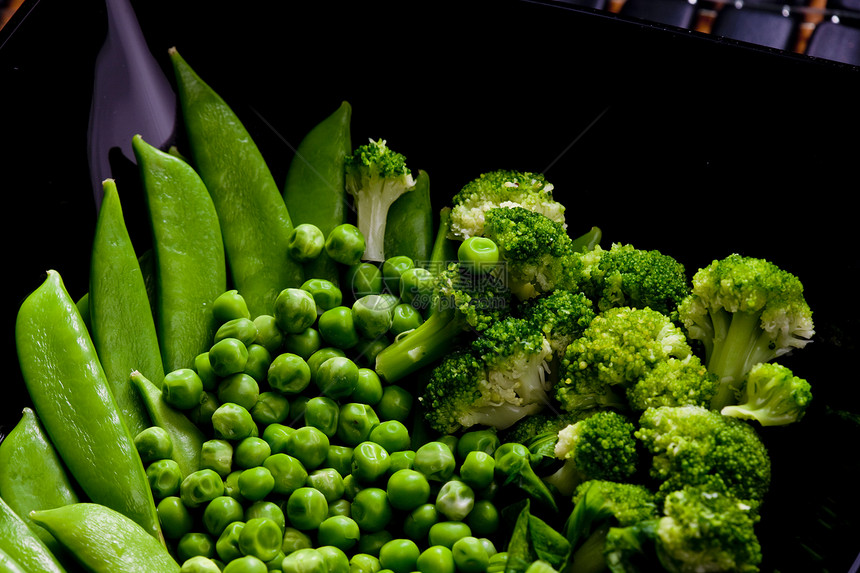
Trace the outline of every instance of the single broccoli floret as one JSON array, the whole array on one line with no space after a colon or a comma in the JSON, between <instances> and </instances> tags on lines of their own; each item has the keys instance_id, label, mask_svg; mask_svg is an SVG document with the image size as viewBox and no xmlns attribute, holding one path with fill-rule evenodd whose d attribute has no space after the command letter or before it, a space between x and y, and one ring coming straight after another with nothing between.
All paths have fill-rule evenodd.
<instances>
[{"instance_id":1,"label":"single broccoli floret","mask_svg":"<svg viewBox=\"0 0 860 573\"><path fill-rule=\"evenodd\" d=\"M664 361L658 363L640 379L627 389L627 398L631 409L640 412L652 407L669 406L694 405L708 407L718 388L718 380L715 374L709 372L697 355L691 354L684 358L671 357Z\"/></svg>"},{"instance_id":2,"label":"single broccoli floret","mask_svg":"<svg viewBox=\"0 0 860 573\"><path fill-rule=\"evenodd\" d=\"M551 405L541 411L523 418L504 431L502 435L502 441L520 443L526 446L532 454L533 460L542 465L556 461L555 450L559 432L569 425L579 421L599 410L592 409L573 412L559 411Z\"/></svg>"},{"instance_id":3,"label":"single broccoli floret","mask_svg":"<svg viewBox=\"0 0 860 573\"><path fill-rule=\"evenodd\" d=\"M577 486L584 481L595 479L615 481L620 482L632 477L638 469L639 457L639 446L634 436L635 426L626 416L611 410L597 412L562 429L558 434L558 438L554 451L555 457L563 461L562 467L549 476L544 477L544 481L554 486L559 493L564 496L572 495Z\"/></svg>"},{"instance_id":4,"label":"single broccoli floret","mask_svg":"<svg viewBox=\"0 0 860 573\"><path fill-rule=\"evenodd\" d=\"M725 406L720 412L724 415L745 419L754 419L764 426L784 425L799 421L804 415L812 399L811 386L807 380L794 375L790 369L777 363L772 362L755 364L747 375L741 390L740 404Z\"/></svg>"},{"instance_id":5,"label":"single broccoli floret","mask_svg":"<svg viewBox=\"0 0 860 573\"><path fill-rule=\"evenodd\" d=\"M565 535L571 545L571 559L566 570L572 573L604 570L607 565L604 554L605 541L608 532L612 528L627 528L643 522L655 521L661 514L654 494L644 486L640 484L602 480L589 480L579 485L572 496L573 508L564 526Z\"/></svg>"},{"instance_id":6,"label":"single broccoli floret","mask_svg":"<svg viewBox=\"0 0 860 573\"><path fill-rule=\"evenodd\" d=\"M363 259L371 261L385 261L384 242L386 224L389 208L401 196L414 188L415 182L404 156L391 150L387 145L385 140L374 140L370 139L369 143L356 148L351 156L345 157L345 189L353 197L358 227L365 239L366 245Z\"/></svg>"},{"instance_id":7,"label":"single broccoli floret","mask_svg":"<svg viewBox=\"0 0 860 573\"><path fill-rule=\"evenodd\" d=\"M486 212L493 208L504 206L518 206L544 215L560 224L564 224L565 206L554 200L552 195L553 187L542 174L509 170L497 170L483 174L466 184L452 199L452 207L450 215L450 239L464 240L470 237L483 235Z\"/></svg>"},{"instance_id":8,"label":"single broccoli floret","mask_svg":"<svg viewBox=\"0 0 860 573\"><path fill-rule=\"evenodd\" d=\"M583 293L562 289L557 289L548 294L524 301L519 305L518 313L527 320L548 339L553 351L554 358L560 359L564 354L569 344L574 340L580 337L596 315L591 301Z\"/></svg>"},{"instance_id":9,"label":"single broccoli floret","mask_svg":"<svg viewBox=\"0 0 860 573\"><path fill-rule=\"evenodd\" d=\"M634 433L651 456L650 476L657 482L657 493L663 497L688 485L703 486L725 492L753 508L759 508L770 486L771 464L768 451L753 427L741 420L722 415L718 412L701 407L688 405L675 407L666 406L645 410L639 420L639 429Z\"/></svg>"},{"instance_id":10,"label":"single broccoli floret","mask_svg":"<svg viewBox=\"0 0 860 573\"><path fill-rule=\"evenodd\" d=\"M635 384L657 365L671 358L683 359L692 354L692 349L683 331L667 316L657 311L647 308L616 307L599 314L592 320L581 337L573 341L568 347L561 365L560 379L556 386L556 396L563 409L571 411L592 407L627 407L625 393L627 388Z\"/></svg>"},{"instance_id":11,"label":"single broccoli floret","mask_svg":"<svg viewBox=\"0 0 860 573\"><path fill-rule=\"evenodd\" d=\"M614 243L608 250L598 246L579 255L581 262L579 287L592 298L600 311L616 307L650 308L675 318L678 304L690 293L690 282L684 266L676 259L659 251L639 249L629 244Z\"/></svg>"},{"instance_id":12,"label":"single broccoli floret","mask_svg":"<svg viewBox=\"0 0 860 573\"><path fill-rule=\"evenodd\" d=\"M804 298L803 287L798 277L765 260L733 254L696 272L692 280L692 292L679 306L679 315L690 337L703 343L707 368L721 379L720 389L712 401L712 408L719 410L730 404L736 403L745 374L757 363L768 362L807 345L814 333L812 313Z\"/></svg>"},{"instance_id":13,"label":"single broccoli floret","mask_svg":"<svg viewBox=\"0 0 860 573\"><path fill-rule=\"evenodd\" d=\"M531 330L527 321L512 316L496 322L481 332L468 349L463 348L445 358L432 371L421 400L425 407L425 417L430 427L436 431L448 433L478 425L505 429L524 417L542 410L550 401L545 374L545 361L550 352L549 344L540 332Z\"/></svg>"},{"instance_id":14,"label":"single broccoli floret","mask_svg":"<svg viewBox=\"0 0 860 573\"><path fill-rule=\"evenodd\" d=\"M451 263L435 277L432 297L435 308L418 327L399 337L378 354L375 363L375 371L386 382L393 383L425 367L429 367L449 353L465 338L466 345L481 332L495 322L510 314L511 293L495 275L488 273L477 275L470 272L469 266L458 263Z\"/></svg>"}]
</instances>

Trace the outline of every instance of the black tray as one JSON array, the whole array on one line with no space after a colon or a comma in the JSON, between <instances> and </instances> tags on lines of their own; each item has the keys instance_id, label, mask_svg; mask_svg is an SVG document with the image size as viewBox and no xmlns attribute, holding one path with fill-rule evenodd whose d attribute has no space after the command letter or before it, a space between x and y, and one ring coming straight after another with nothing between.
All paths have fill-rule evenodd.
<instances>
[{"instance_id":1,"label":"black tray","mask_svg":"<svg viewBox=\"0 0 860 573\"><path fill-rule=\"evenodd\" d=\"M816 408L806 433L794 428L774 437L774 446L785 457L762 531L769 571L848 571L858 552L857 530L837 529L818 547L824 561L811 561L801 542L820 527L816 521L832 489L856 483L856 446L842 444L831 455L825 429L812 423L827 405L858 410L858 385L851 375L857 340L858 314L849 288L858 271L856 213L853 206L860 125L858 68L597 12L561 2L483 1L384 3L258 3L242 7L220 0L150 0L133 4L151 50L172 80L166 49L175 45L188 62L232 104L260 145L278 182L282 181L294 147L309 128L347 99L353 106L353 142L382 137L430 175L432 189L441 202L480 172L503 167L545 172L568 209L571 229L601 226L606 242L627 242L673 254L692 271L734 251L768 258L802 277L815 315L818 339L790 364L814 383ZM2 154L8 284L2 320L7 373L0 423L8 431L26 402L15 363L13 325L18 306L51 267L60 271L73 297L85 293L95 210L87 165L86 136L95 56L105 36L105 9L99 2L27 1L0 34L0 98L3 108ZM133 236L147 241L132 215L140 208L135 169L118 158L115 173ZM839 477L814 465L845 459ZM843 510L858 509L855 492Z\"/></svg>"}]
</instances>

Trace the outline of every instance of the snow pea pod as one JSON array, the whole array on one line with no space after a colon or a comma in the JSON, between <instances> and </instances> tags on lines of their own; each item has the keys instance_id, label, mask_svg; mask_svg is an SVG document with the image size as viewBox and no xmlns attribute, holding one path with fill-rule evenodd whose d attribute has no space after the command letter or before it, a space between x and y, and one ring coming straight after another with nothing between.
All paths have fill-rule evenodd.
<instances>
[{"instance_id":1,"label":"snow pea pod","mask_svg":"<svg viewBox=\"0 0 860 573\"><path fill-rule=\"evenodd\" d=\"M21 372L35 411L39 414L45 430L75 481L90 500L110 507L136 521L155 538L162 539L153 496L132 436L123 421L91 339L78 310L57 271L50 269L44 282L25 298L18 311L15 328L15 339Z\"/></svg>"},{"instance_id":2,"label":"snow pea pod","mask_svg":"<svg viewBox=\"0 0 860 573\"><path fill-rule=\"evenodd\" d=\"M136 368L144 372L159 385L164 375L161 355L155 325L143 274L125 223L122 207L115 180L109 179L103 182L103 197L96 224L92 247L89 293L90 333L102 366L123 418L133 436L150 425L150 421L139 395L129 382L127 373Z\"/></svg>"},{"instance_id":3,"label":"snow pea pod","mask_svg":"<svg viewBox=\"0 0 860 573\"><path fill-rule=\"evenodd\" d=\"M171 458L179 465L183 478L199 469L201 447L206 439L204 433L184 413L172 407L165 401L161 390L142 373L138 371L132 371L129 377L132 384L140 394L153 424L167 431L172 440L173 445Z\"/></svg>"},{"instance_id":4,"label":"snow pea pod","mask_svg":"<svg viewBox=\"0 0 860 573\"><path fill-rule=\"evenodd\" d=\"M403 255L410 257L419 266L426 267L430 258L434 242L434 214L432 209L428 174L422 170L418 170L413 191L401 195L391 206L388 211L384 241L384 252L386 256Z\"/></svg>"},{"instance_id":5,"label":"snow pea pod","mask_svg":"<svg viewBox=\"0 0 860 573\"><path fill-rule=\"evenodd\" d=\"M212 311L212 301L226 290L227 276L224 248L217 214L213 202L203 181L188 163L149 144L136 134L133 139L133 147L140 169L152 231L157 287L157 329L165 373L191 366L196 356L208 349L217 326ZM160 388L161 379L155 378L142 367L134 366ZM126 379L132 367L125 371Z\"/></svg>"},{"instance_id":6,"label":"snow pea pod","mask_svg":"<svg viewBox=\"0 0 860 573\"><path fill-rule=\"evenodd\" d=\"M303 270L301 264L289 258L288 253L293 224L287 207L261 152L240 120L224 100L189 65L173 47L169 52L176 76L180 102L193 163L211 195L218 215L223 236L227 260L234 286L245 298L252 317L272 313L276 296L285 288L298 287L303 283Z\"/></svg>"},{"instance_id":7,"label":"snow pea pod","mask_svg":"<svg viewBox=\"0 0 860 573\"><path fill-rule=\"evenodd\" d=\"M57 507L79 501L76 489L54 447L33 410L27 407L22 410L21 419L0 443L0 495L14 512L20 516L30 526L55 555L61 548L51 534L31 522L28 515L31 510Z\"/></svg>"},{"instance_id":8,"label":"snow pea pod","mask_svg":"<svg viewBox=\"0 0 860 573\"><path fill-rule=\"evenodd\" d=\"M0 549L0 572L7 573L26 573L26 570L22 568L20 564L1 548Z\"/></svg>"},{"instance_id":9,"label":"snow pea pod","mask_svg":"<svg viewBox=\"0 0 860 573\"><path fill-rule=\"evenodd\" d=\"M30 512L32 519L51 532L77 559L88 571L110 573L121 571L127 573L179 573L180 566L162 543L158 542L135 522L118 512L100 504L82 502L57 508Z\"/></svg>"},{"instance_id":10,"label":"snow pea pod","mask_svg":"<svg viewBox=\"0 0 860 573\"><path fill-rule=\"evenodd\" d=\"M66 573L66 569L29 525L0 497L0 549L12 560L27 571L35 571L46 573Z\"/></svg>"},{"instance_id":11,"label":"snow pea pod","mask_svg":"<svg viewBox=\"0 0 860 573\"><path fill-rule=\"evenodd\" d=\"M283 191L284 200L294 224L310 223L319 228L326 237L334 227L347 222L348 217L345 184L344 160L352 151L350 124L352 111L349 103L344 101L334 112L315 126L299 143L287 173ZM304 264L306 276L325 278L337 284L339 271L335 262L323 251L318 258Z\"/></svg>"}]
</instances>

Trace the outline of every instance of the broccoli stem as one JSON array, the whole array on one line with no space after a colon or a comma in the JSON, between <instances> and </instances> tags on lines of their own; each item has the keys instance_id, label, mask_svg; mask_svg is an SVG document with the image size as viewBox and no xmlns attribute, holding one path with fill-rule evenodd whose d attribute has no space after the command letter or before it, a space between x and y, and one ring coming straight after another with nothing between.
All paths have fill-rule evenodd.
<instances>
[{"instance_id":1,"label":"broccoli stem","mask_svg":"<svg viewBox=\"0 0 860 573\"><path fill-rule=\"evenodd\" d=\"M607 534L609 529L609 525L603 524L592 532L582 542L574 551L570 558L570 562L569 567L565 568L565 573L598 573L607 570L607 564L604 552L604 546Z\"/></svg>"},{"instance_id":2,"label":"broccoli stem","mask_svg":"<svg viewBox=\"0 0 860 573\"><path fill-rule=\"evenodd\" d=\"M726 406L737 402L738 397L744 377L751 366L756 363L766 361L772 358L771 341L764 334L760 325L761 313L737 311L730 314L730 322L726 325L718 326L725 317L720 317L715 321L715 337L708 363L708 370L718 375L720 382L719 388L711 403L712 408L719 410Z\"/></svg>"},{"instance_id":3,"label":"broccoli stem","mask_svg":"<svg viewBox=\"0 0 860 573\"><path fill-rule=\"evenodd\" d=\"M420 326L397 339L377 355L375 369L378 375L388 383L393 383L443 357L454 348L458 335L463 332L467 324L464 316L458 310L451 308L444 308L430 314Z\"/></svg>"}]
</instances>

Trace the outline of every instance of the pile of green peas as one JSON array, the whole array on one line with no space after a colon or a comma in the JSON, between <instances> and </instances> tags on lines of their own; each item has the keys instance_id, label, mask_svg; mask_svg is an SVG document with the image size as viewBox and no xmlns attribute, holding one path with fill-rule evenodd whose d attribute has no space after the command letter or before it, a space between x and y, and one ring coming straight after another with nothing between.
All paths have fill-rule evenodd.
<instances>
[{"instance_id":1,"label":"pile of green peas","mask_svg":"<svg viewBox=\"0 0 860 573\"><path fill-rule=\"evenodd\" d=\"M343 281L311 277L299 288L285 288L277 297L272 315L251 317L242 295L234 289L221 294L211 305L217 328L211 347L187 367L166 374L162 386L163 401L187 415L204 434L197 470L184 476L171 455L177 437L154 425L135 438L155 500L163 533L183 573L265 573L478 573L503 571L506 554L497 550L493 537L500 529L500 515L493 500L498 487L492 454L500 443L494 431L474 430L459 436L430 436L422 430L413 395L405 386L384 383L371 367L376 354L395 337L420 325L429 301L431 273L407 257L394 256L379 265L360 261L364 241L355 227L347 224L335 229L324 241L312 225L297 226L290 256L306 262L324 251L343 266ZM337 284L350 285L345 293Z\"/></svg>"}]
</instances>

